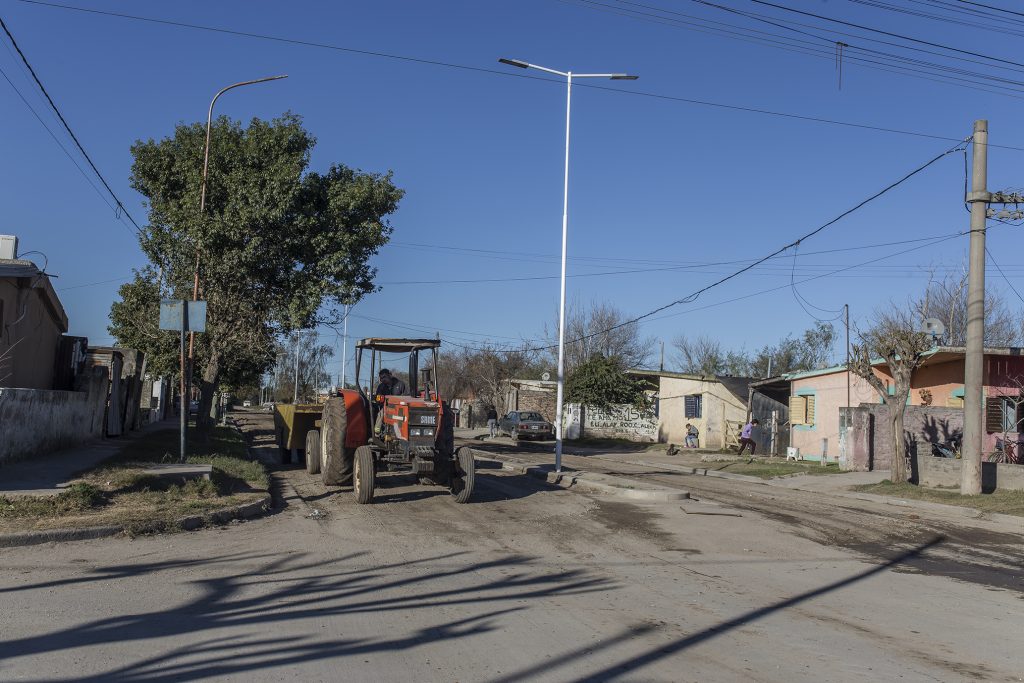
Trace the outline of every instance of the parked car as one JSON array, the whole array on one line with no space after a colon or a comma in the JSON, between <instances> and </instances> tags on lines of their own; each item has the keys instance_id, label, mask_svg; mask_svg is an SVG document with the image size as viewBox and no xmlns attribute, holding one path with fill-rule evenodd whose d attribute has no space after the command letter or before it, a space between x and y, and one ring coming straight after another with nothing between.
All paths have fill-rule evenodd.
<instances>
[{"instance_id":1,"label":"parked car","mask_svg":"<svg viewBox=\"0 0 1024 683\"><path fill-rule=\"evenodd\" d=\"M199 411L200 407L200 401L196 400L192 400L189 404L189 411L190 415L197 415Z\"/></svg>"},{"instance_id":2,"label":"parked car","mask_svg":"<svg viewBox=\"0 0 1024 683\"><path fill-rule=\"evenodd\" d=\"M499 420L499 432L508 435L514 440L523 440L527 439L548 440L553 438L554 426L543 418L540 413L532 411L512 411Z\"/></svg>"},{"instance_id":3,"label":"parked car","mask_svg":"<svg viewBox=\"0 0 1024 683\"><path fill-rule=\"evenodd\" d=\"M250 400L244 400L242 405L246 408L252 407L252 401Z\"/></svg>"}]
</instances>

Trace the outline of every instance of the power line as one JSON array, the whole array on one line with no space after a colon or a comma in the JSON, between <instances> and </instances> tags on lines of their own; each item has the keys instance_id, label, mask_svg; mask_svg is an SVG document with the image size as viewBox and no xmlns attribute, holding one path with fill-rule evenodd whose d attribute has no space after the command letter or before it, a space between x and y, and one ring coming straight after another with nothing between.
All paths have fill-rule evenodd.
<instances>
[{"instance_id":1,"label":"power line","mask_svg":"<svg viewBox=\"0 0 1024 683\"><path fill-rule=\"evenodd\" d=\"M4 21L0 17L0 25L31 75L36 84L83 156L114 200L118 208L131 222L138 233L142 234L141 228L122 203L98 169L80 142L44 86Z\"/></svg>"},{"instance_id":2,"label":"power line","mask_svg":"<svg viewBox=\"0 0 1024 683\"><path fill-rule=\"evenodd\" d=\"M1024 17L1024 12L1020 12L976 2L969 0L956 0L960 3L979 7L1009 14Z\"/></svg>"},{"instance_id":3,"label":"power line","mask_svg":"<svg viewBox=\"0 0 1024 683\"><path fill-rule=\"evenodd\" d=\"M991 252L986 246L986 252L988 255L989 260L996 268L1007 284L1016 296L1024 303L1024 298L1014 286L993 257Z\"/></svg>"},{"instance_id":4,"label":"power line","mask_svg":"<svg viewBox=\"0 0 1024 683\"><path fill-rule=\"evenodd\" d=\"M472 72L551 83L561 86L565 83L560 80L487 68L389 53L352 48L330 44L162 19L80 7L37 0L16 0L22 3L59 9L210 32L303 46L454 69ZM953 142L959 142L962 138L932 134L784 112L635 90L624 90L612 87L582 82L574 85L595 90L722 109L866 130ZM1023 146L991 145L989 147L1024 151Z\"/></svg>"},{"instance_id":5,"label":"power line","mask_svg":"<svg viewBox=\"0 0 1024 683\"><path fill-rule=\"evenodd\" d=\"M948 149L919 166L892 183L826 222L785 245L724 277L696 290L687 296L674 300L642 314L608 328L570 340L565 343L575 343L613 331L651 317L663 311L681 304L692 303L702 294L738 276L792 248L799 246L802 242L818 234L867 204L884 195L948 155L958 151L965 142ZM536 351L557 348L557 344L530 349Z\"/></svg>"},{"instance_id":6,"label":"power line","mask_svg":"<svg viewBox=\"0 0 1024 683\"><path fill-rule=\"evenodd\" d=\"M104 203L116 214L115 208L103 194L79 163L72 155L31 104L2 68L0 68L0 73L21 100L59 148L75 166L86 181L93 189ZM122 221L122 223L131 233L131 227Z\"/></svg>"},{"instance_id":7,"label":"power line","mask_svg":"<svg viewBox=\"0 0 1024 683\"><path fill-rule=\"evenodd\" d=\"M981 58L991 61L1024 68L1024 63L1018 62L958 48L883 30L837 19L781 5L765 0L749 0L755 3L776 8L789 12L811 17L830 22L892 37L949 51Z\"/></svg>"},{"instance_id":8,"label":"power line","mask_svg":"<svg viewBox=\"0 0 1024 683\"><path fill-rule=\"evenodd\" d=\"M620 0L613 0L617 3L646 8L673 16L668 17L610 5L594 0L556 0L561 2L634 19L666 25L675 28L761 45L830 61L835 59L834 48L836 41L757 17L765 16L733 9L700 0L691 0L818 39L824 43L814 43L764 31L703 18L654 6ZM865 68L1024 100L1020 95L1010 94L1024 92L1015 88L997 85L999 82L1014 83L985 73L970 72L945 65L926 62L863 47L852 47L853 50L878 56L886 62L855 55L844 54L844 60ZM869 41L898 46L902 49L916 50L952 58L948 55L871 38L862 38ZM978 79L996 81L991 85L977 83ZM960 78L949 74L969 75L973 78ZM993 68L1010 68L979 62ZM840 35L857 35L840 32L832 31ZM692 21L674 18L683 17ZM826 43L829 49L822 49ZM791 22L803 26L809 25Z\"/></svg>"}]
</instances>

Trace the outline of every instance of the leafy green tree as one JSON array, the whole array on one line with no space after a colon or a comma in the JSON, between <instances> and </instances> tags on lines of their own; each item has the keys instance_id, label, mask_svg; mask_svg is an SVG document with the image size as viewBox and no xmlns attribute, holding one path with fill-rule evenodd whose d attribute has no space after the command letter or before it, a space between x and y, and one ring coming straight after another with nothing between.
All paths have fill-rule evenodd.
<instances>
[{"instance_id":1,"label":"leafy green tree","mask_svg":"<svg viewBox=\"0 0 1024 683\"><path fill-rule=\"evenodd\" d=\"M566 383L566 401L601 408L607 408L612 405L619 404L631 405L642 409L648 407L648 402L643 381L631 377L626 374L624 361L618 356L607 357L596 353L587 361L578 366Z\"/></svg>"},{"instance_id":2,"label":"leafy green tree","mask_svg":"<svg viewBox=\"0 0 1024 683\"><path fill-rule=\"evenodd\" d=\"M202 123L177 126L172 137L134 143L131 185L149 200L149 222L140 241L144 252L163 272L166 296L190 299L194 267L199 263L200 297L208 302L207 332L197 336L196 371L202 393L201 415L206 415L219 384L227 379L236 386L251 380L274 364L274 335L340 319L341 305L355 302L374 289L375 270L368 262L388 240L391 229L385 218L395 211L404 192L392 184L391 175L364 173L336 163L323 173L308 170L315 139L303 127L299 117L290 113L270 122L254 118L247 127L221 116L212 128L205 214L199 215L199 203L205 129ZM143 295L152 296L152 277L147 290L141 285L115 306L112 331L121 342L121 333L129 334L123 322L139 318ZM138 344L144 351L160 351L160 343Z\"/></svg>"}]
</instances>

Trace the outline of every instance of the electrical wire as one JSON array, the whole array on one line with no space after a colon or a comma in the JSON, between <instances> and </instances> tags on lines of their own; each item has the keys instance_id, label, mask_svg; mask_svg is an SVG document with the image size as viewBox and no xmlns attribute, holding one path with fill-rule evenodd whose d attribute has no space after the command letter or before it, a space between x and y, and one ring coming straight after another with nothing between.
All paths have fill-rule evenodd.
<instances>
[{"instance_id":1,"label":"electrical wire","mask_svg":"<svg viewBox=\"0 0 1024 683\"><path fill-rule=\"evenodd\" d=\"M1020 67L1024 67L1024 63L1019 62L937 43L875 28L822 15L781 5L765 0L748 0L751 2L785 11L815 18L821 20L904 40L915 43L988 60L992 62Z\"/></svg>"},{"instance_id":2,"label":"electrical wire","mask_svg":"<svg viewBox=\"0 0 1024 683\"><path fill-rule=\"evenodd\" d=\"M389 53L351 48L343 46L203 25L81 7L38 0L16 0L22 3L64 10L105 16L236 36L323 49L472 72L551 83L564 86L563 80L510 72L487 68ZM769 116L916 137L954 142L959 142L962 138L899 129L758 108L635 90L628 90L591 83L579 82L573 86L620 94ZM1001 145L989 144L993 148L1000 148L1024 152L1024 146Z\"/></svg>"},{"instance_id":3,"label":"electrical wire","mask_svg":"<svg viewBox=\"0 0 1024 683\"><path fill-rule=\"evenodd\" d=\"M1024 296L1016 289L997 262L995 260L990 250L986 247L986 251L989 260L996 268L1006 283L1021 302L1024 303Z\"/></svg>"},{"instance_id":4,"label":"electrical wire","mask_svg":"<svg viewBox=\"0 0 1024 683\"><path fill-rule=\"evenodd\" d=\"M833 60L836 41L769 21L764 22L821 40L829 49L822 49L823 45L746 27L706 19L683 13L624 0L610 0L622 4L647 8L672 15L668 17L615 6L593 0L556 0L565 4L576 5L624 17L666 25L676 28L765 46L821 59ZM1022 90L1005 86L1000 90L999 82L1012 84L1016 82L980 72L973 72L862 47L853 47L854 50L880 57L884 61L844 53L844 60L866 68L1018 99ZM766 16L732 9L699 0L691 0L750 18ZM954 58L950 56L872 38L857 37L862 39ZM980 84L978 80L992 80L994 84ZM948 74L961 74L971 78L962 78ZM840 32L831 31L840 35L857 35ZM692 21L674 18L678 16L687 18ZM892 64L893 59L903 64ZM990 68L991 64L978 61ZM925 67L916 68L907 64Z\"/></svg>"},{"instance_id":5,"label":"electrical wire","mask_svg":"<svg viewBox=\"0 0 1024 683\"><path fill-rule=\"evenodd\" d=\"M40 90L88 164L112 197L120 212L124 213L137 231L141 236L142 230L138 224L121 202L82 145L41 81L4 21L0 17L0 25L31 75Z\"/></svg>"},{"instance_id":6,"label":"electrical wire","mask_svg":"<svg viewBox=\"0 0 1024 683\"><path fill-rule=\"evenodd\" d=\"M979 7L1022 17L1024 17L1024 12L1015 11L968 0L958 0L961 4L971 5Z\"/></svg>"},{"instance_id":7,"label":"electrical wire","mask_svg":"<svg viewBox=\"0 0 1024 683\"><path fill-rule=\"evenodd\" d=\"M966 144L969 140L946 150L914 169L897 180L826 222L785 245L724 277L696 290L688 295L669 302L656 308L605 329L567 341L566 344L577 343L636 323L681 304L691 303L696 300L704 293L733 279L772 258L797 246L802 242L818 234L869 203L882 196L923 171L948 155L960 150L961 145ZM559 346L557 344L530 349L534 351L548 350Z\"/></svg>"},{"instance_id":8,"label":"electrical wire","mask_svg":"<svg viewBox=\"0 0 1024 683\"><path fill-rule=\"evenodd\" d=\"M1016 36L1024 37L1024 33L1018 32L1011 29L1000 28L987 24L977 23L940 15L898 6L876 0L847 0L850 2L906 15L919 17L988 31L1004 33Z\"/></svg>"},{"instance_id":9,"label":"electrical wire","mask_svg":"<svg viewBox=\"0 0 1024 683\"><path fill-rule=\"evenodd\" d=\"M82 176L112 212L117 216L117 211L88 174L52 130L4 70L0 67L0 74L11 87L19 98L49 135L54 142L74 165ZM131 232L132 228L122 221L122 225Z\"/></svg>"}]
</instances>

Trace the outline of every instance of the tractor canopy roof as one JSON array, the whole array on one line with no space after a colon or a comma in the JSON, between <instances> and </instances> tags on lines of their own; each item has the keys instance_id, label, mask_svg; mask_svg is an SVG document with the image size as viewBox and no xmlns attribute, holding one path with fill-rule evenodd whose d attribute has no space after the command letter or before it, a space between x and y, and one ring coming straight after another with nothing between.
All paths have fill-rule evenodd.
<instances>
[{"instance_id":1,"label":"tractor canopy roof","mask_svg":"<svg viewBox=\"0 0 1024 683\"><path fill-rule=\"evenodd\" d=\"M356 347L385 352L406 353L416 350L429 349L435 349L440 347L441 343L439 339L382 338L367 338L359 341Z\"/></svg>"}]
</instances>

